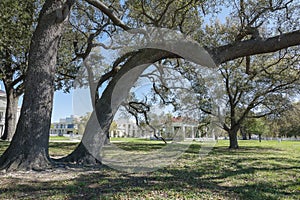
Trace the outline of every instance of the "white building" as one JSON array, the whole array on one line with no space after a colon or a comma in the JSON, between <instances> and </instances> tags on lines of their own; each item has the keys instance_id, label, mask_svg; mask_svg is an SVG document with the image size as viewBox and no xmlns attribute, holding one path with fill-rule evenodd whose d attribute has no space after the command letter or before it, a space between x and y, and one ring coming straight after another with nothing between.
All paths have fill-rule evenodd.
<instances>
[{"instance_id":1,"label":"white building","mask_svg":"<svg viewBox=\"0 0 300 200\"><path fill-rule=\"evenodd\" d=\"M2 90L1 89L1 85L0 87L0 137L1 137L4 131L5 121L6 103L6 93Z\"/></svg>"},{"instance_id":2,"label":"white building","mask_svg":"<svg viewBox=\"0 0 300 200\"><path fill-rule=\"evenodd\" d=\"M55 122L51 124L50 133L52 135L57 135L62 136L65 134L78 134L78 117L72 115L69 117L67 117L59 120L59 122Z\"/></svg>"},{"instance_id":3,"label":"white building","mask_svg":"<svg viewBox=\"0 0 300 200\"><path fill-rule=\"evenodd\" d=\"M111 131L110 133L110 137L141 137L141 134L139 134L143 131L136 125L136 123L130 120L122 119L116 121L115 122L117 125L116 129Z\"/></svg>"},{"instance_id":4,"label":"white building","mask_svg":"<svg viewBox=\"0 0 300 200\"><path fill-rule=\"evenodd\" d=\"M149 127L142 129L138 127L134 121L126 119L121 119L114 122L118 125L115 129L110 131L110 137L125 137L146 138L153 138L154 134L158 135L156 136L161 136L168 139L171 139L175 137L179 137L179 135L184 139L192 139L199 138L200 136L198 128L198 122L191 120L185 120L184 118L178 117L173 117L170 122L169 124L163 123L153 128L155 129L153 130Z\"/></svg>"}]
</instances>

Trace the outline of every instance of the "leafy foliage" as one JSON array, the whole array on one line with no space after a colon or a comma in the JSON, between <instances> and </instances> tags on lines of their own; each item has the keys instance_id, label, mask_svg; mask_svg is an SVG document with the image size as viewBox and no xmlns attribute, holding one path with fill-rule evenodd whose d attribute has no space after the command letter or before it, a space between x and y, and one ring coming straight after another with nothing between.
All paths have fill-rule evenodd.
<instances>
[{"instance_id":1,"label":"leafy foliage","mask_svg":"<svg viewBox=\"0 0 300 200\"><path fill-rule=\"evenodd\" d=\"M16 79L22 75L24 75L27 67L27 59L31 38L35 24L36 17L37 1L32 0L19 2L10 0L4 0L0 2L0 33L1 37L0 42L0 73L3 81L6 82L6 80L11 82ZM19 81L18 84L23 81Z\"/></svg>"}]
</instances>

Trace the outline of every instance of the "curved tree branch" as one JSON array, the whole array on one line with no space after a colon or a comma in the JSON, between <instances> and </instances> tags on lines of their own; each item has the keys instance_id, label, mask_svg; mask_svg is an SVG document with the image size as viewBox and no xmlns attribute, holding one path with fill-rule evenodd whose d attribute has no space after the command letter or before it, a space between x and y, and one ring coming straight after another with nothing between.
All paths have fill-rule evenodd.
<instances>
[{"instance_id":1,"label":"curved tree branch","mask_svg":"<svg viewBox=\"0 0 300 200\"><path fill-rule=\"evenodd\" d=\"M218 47L211 48L207 48L208 52L212 55L213 59L217 65L237 58L247 56L258 54L268 53L273 52L290 47L300 45L300 30L298 30L293 32L287 33L273 37L263 40L258 40L252 39L222 46Z\"/></svg>"},{"instance_id":2,"label":"curved tree branch","mask_svg":"<svg viewBox=\"0 0 300 200\"><path fill-rule=\"evenodd\" d=\"M128 30L131 29L131 28L122 22L122 20L117 17L110 8L105 5L105 4L98 0L86 0L86 2L87 2L100 10L106 15L110 18L115 25L120 27L124 29L124 30Z\"/></svg>"}]
</instances>

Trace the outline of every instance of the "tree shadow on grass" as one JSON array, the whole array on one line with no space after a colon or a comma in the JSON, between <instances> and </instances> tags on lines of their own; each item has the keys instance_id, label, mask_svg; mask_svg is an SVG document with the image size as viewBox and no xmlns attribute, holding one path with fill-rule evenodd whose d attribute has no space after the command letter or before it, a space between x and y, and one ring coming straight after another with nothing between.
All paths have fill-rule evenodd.
<instances>
[{"instance_id":1,"label":"tree shadow on grass","mask_svg":"<svg viewBox=\"0 0 300 200\"><path fill-rule=\"evenodd\" d=\"M299 186L297 182L289 180L291 173L286 178L281 173L288 172L295 173L300 171L300 168L294 158L280 157L276 157L277 149L269 148L262 148L258 150L254 147L243 147L241 150L231 151L222 147L215 147L211 153L206 157L189 161L179 160L175 162L172 166L163 168L151 173L130 174L117 171L104 166L88 173L82 173L69 179L61 180L52 180L48 181L38 180L23 182L22 178L12 179L9 185L0 187L0 198L10 197L17 198L41 199L55 197L69 199L102 199L109 198L120 199L141 198L166 199L170 198L177 199L206 199L210 198L217 199L268 199L272 200L278 199L289 198L294 199L300 195ZM197 144L192 144L185 154L192 157L196 157L201 147ZM130 150L142 150L145 148L140 145L135 145L131 148L129 144L126 144ZM258 177L263 173L268 173L278 179L274 180L266 177ZM158 145L150 145L149 149L161 148L159 143Z\"/></svg>"},{"instance_id":2,"label":"tree shadow on grass","mask_svg":"<svg viewBox=\"0 0 300 200\"><path fill-rule=\"evenodd\" d=\"M2 155L4 151L8 148L9 144L9 142L0 140L0 155Z\"/></svg>"},{"instance_id":3,"label":"tree shadow on grass","mask_svg":"<svg viewBox=\"0 0 300 200\"><path fill-rule=\"evenodd\" d=\"M160 149L166 146L165 144L148 144L146 145L142 143L135 143L137 144L129 143L120 143L122 144L115 143L117 144L113 144L120 148L127 151L142 151L147 152Z\"/></svg>"}]
</instances>

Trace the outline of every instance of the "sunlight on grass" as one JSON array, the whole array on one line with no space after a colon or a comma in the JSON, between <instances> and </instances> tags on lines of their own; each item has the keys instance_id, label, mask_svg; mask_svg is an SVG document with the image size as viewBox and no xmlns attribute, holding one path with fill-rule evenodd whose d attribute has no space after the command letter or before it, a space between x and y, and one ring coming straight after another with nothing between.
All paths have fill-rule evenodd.
<instances>
[{"instance_id":1,"label":"sunlight on grass","mask_svg":"<svg viewBox=\"0 0 300 200\"><path fill-rule=\"evenodd\" d=\"M59 141L64 140L70 140L70 137L60 136L50 136L49 139L50 141L57 140Z\"/></svg>"},{"instance_id":2,"label":"sunlight on grass","mask_svg":"<svg viewBox=\"0 0 300 200\"><path fill-rule=\"evenodd\" d=\"M67 170L60 172L32 174L38 177L28 178L13 175L9 176L1 175L0 184L0 199L32 198L37 199L159 199L245 199L253 200L260 199L299 199L300 193L300 142L284 141L280 142L276 141L239 141L240 150L228 150L228 141L220 140L209 154L204 157L199 157L201 142L193 142L182 156L168 166L153 172L141 173L126 173L114 170L104 166L100 169L90 170L85 169L78 172L73 170ZM113 138L112 142L127 151L147 153L165 147L161 141L153 141L142 139ZM50 143L50 155L55 156L60 156L68 154L76 147L77 143ZM7 146L8 142L0 142L0 149L2 153Z\"/></svg>"}]
</instances>

